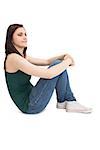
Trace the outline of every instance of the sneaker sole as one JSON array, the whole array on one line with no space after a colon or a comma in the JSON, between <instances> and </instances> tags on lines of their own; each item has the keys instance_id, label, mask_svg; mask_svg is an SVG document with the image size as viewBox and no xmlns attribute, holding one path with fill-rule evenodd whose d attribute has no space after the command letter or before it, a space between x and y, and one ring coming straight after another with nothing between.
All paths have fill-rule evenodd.
<instances>
[{"instance_id":1,"label":"sneaker sole","mask_svg":"<svg viewBox=\"0 0 100 150\"><path fill-rule=\"evenodd\" d=\"M92 113L92 110L85 111L79 110L68 110L67 108L66 112L79 113L86 113L84 114Z\"/></svg>"}]
</instances>

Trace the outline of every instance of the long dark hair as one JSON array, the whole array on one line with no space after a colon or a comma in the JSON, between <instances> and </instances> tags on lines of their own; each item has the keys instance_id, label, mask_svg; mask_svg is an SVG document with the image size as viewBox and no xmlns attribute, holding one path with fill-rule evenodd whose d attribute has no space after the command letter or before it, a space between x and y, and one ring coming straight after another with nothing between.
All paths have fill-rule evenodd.
<instances>
[{"instance_id":1,"label":"long dark hair","mask_svg":"<svg viewBox=\"0 0 100 150\"><path fill-rule=\"evenodd\" d=\"M6 68L5 65L8 53L9 54L14 53L18 54L22 56L17 50L14 46L12 42L12 38L13 34L15 31L17 29L21 27L23 27L23 25L21 24L12 24L8 27L6 35L5 49L5 57L4 66L4 70ZM23 52L24 58L26 55L26 53L27 47L25 47Z\"/></svg>"}]
</instances>

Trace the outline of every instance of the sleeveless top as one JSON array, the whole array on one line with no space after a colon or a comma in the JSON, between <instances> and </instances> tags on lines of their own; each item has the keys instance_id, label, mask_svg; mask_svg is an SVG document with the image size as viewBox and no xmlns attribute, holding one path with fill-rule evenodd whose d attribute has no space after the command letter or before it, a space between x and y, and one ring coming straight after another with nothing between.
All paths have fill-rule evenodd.
<instances>
[{"instance_id":1,"label":"sleeveless top","mask_svg":"<svg viewBox=\"0 0 100 150\"><path fill-rule=\"evenodd\" d=\"M28 109L29 97L29 95L31 91L33 86L30 81L31 76L19 70L18 71L14 73L10 73L5 71L5 73L6 81L9 93L12 99L16 105L22 112L26 113Z\"/></svg>"}]
</instances>

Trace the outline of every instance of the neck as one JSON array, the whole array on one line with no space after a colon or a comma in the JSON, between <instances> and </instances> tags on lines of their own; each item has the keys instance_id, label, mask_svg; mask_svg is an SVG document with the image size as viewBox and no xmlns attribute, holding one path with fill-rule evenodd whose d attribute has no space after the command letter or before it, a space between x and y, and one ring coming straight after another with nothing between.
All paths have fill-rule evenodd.
<instances>
[{"instance_id":1,"label":"neck","mask_svg":"<svg viewBox=\"0 0 100 150\"><path fill-rule=\"evenodd\" d=\"M23 51L21 51L17 49L18 52L23 56L24 56Z\"/></svg>"},{"instance_id":2,"label":"neck","mask_svg":"<svg viewBox=\"0 0 100 150\"><path fill-rule=\"evenodd\" d=\"M22 48L16 47L15 45L16 50L23 56L24 56L23 53L24 49Z\"/></svg>"}]
</instances>

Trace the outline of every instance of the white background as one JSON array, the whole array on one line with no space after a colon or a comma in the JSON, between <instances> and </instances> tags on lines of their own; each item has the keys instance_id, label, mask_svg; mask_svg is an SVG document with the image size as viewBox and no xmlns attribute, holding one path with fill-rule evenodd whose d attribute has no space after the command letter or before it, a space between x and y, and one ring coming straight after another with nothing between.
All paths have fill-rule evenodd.
<instances>
[{"instance_id":1,"label":"white background","mask_svg":"<svg viewBox=\"0 0 100 150\"><path fill-rule=\"evenodd\" d=\"M23 150L32 149L40 150L41 149L45 150L49 149L66 150L81 150L100 149L99 139L100 137L100 94L100 75L99 66L100 62L99 58L100 42L100 9L99 0L42 0L16 0L18 1L10 0L8 1L4 0L0 4L0 149L5 150L14 150L14 149L18 150L23 149ZM55 91L49 104L45 110L41 113L37 115L26 115L21 113L16 107L12 101L10 97L6 86L4 73L3 69L4 53L4 48L6 32L8 26L13 23L21 23L25 26L28 36L28 53L35 57L46 58L60 54L65 53L69 53L74 57L76 65L72 68L68 69L70 79L70 83L78 101L84 105L89 106L93 108L93 114L83 114L67 113L63 110L56 110L56 96ZM39 79L35 77L32 77L33 85Z\"/></svg>"}]
</instances>

